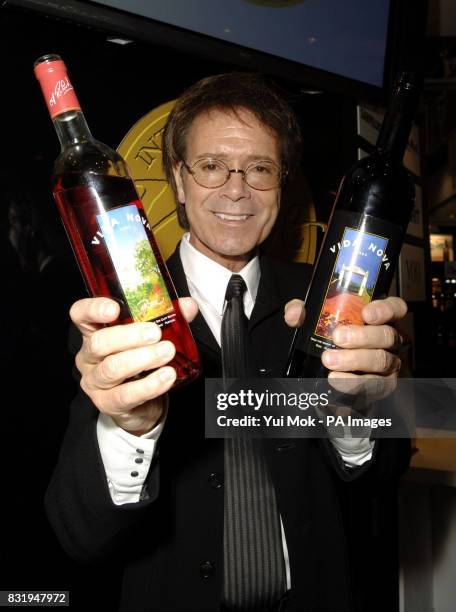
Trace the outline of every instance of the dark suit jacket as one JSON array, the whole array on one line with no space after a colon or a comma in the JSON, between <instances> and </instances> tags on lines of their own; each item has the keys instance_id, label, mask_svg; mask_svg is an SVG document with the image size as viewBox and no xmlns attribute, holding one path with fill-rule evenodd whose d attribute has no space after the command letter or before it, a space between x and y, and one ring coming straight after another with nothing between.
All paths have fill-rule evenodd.
<instances>
[{"instance_id":1,"label":"dark suit jacket","mask_svg":"<svg viewBox=\"0 0 456 612\"><path fill-rule=\"evenodd\" d=\"M70 421L45 502L49 518L64 548L73 557L86 563L113 556L124 559L125 565L121 609L129 612L150 611L184 611L216 612L219 608L222 584L223 486L223 440L204 439L204 383L202 379L187 387L171 392L169 413L146 483L148 499L116 507L111 500L96 438L97 410L82 391L73 403ZM335 612L353 612L356 608L355 601L365 601L366 593L357 586L356 568L350 557L362 555L363 567L372 549L372 537L364 532L360 550L350 531L354 514L346 509L354 506L362 530L365 514L371 515L371 501L385 483L393 483L408 461L408 451L393 441L383 440L376 443L374 460L352 471L346 471L327 440L281 440L265 441L267 461L271 471L286 535L290 561L293 610ZM304 296L312 268L306 265L280 263L263 256L261 260L261 278L257 299L249 324L254 366L263 375L281 377L293 332L284 322L283 307L291 298ZM200 350L206 377L221 377L220 350L202 316L198 314L191 327ZM190 294L177 250L167 263L179 295ZM356 500L362 500L362 506L354 504L352 485L357 481Z\"/></svg>"}]
</instances>

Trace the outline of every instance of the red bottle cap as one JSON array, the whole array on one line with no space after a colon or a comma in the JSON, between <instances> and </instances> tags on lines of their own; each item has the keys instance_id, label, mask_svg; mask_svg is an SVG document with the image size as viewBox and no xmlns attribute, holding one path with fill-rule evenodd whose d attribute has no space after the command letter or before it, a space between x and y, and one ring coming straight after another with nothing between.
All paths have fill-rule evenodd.
<instances>
[{"instance_id":1,"label":"red bottle cap","mask_svg":"<svg viewBox=\"0 0 456 612\"><path fill-rule=\"evenodd\" d=\"M73 110L81 110L81 108L71 83L68 77L66 66L59 56L55 55L47 55L38 59L35 63L35 75L41 86L48 108L51 118L68 111Z\"/></svg>"}]
</instances>

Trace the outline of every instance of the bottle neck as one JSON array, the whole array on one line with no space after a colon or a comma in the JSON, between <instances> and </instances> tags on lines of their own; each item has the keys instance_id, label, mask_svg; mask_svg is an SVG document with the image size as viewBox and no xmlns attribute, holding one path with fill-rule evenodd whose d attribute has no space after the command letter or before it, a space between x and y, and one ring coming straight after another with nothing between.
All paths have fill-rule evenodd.
<instances>
[{"instance_id":1,"label":"bottle neck","mask_svg":"<svg viewBox=\"0 0 456 612\"><path fill-rule=\"evenodd\" d=\"M402 161L408 141L413 119L417 106L419 94L416 88L399 88L395 93L388 107L378 138L376 146L378 150L388 154L394 160L400 162Z\"/></svg>"},{"instance_id":2,"label":"bottle neck","mask_svg":"<svg viewBox=\"0 0 456 612\"><path fill-rule=\"evenodd\" d=\"M89 140L93 140L93 137L88 126L83 113L79 110L70 110L56 115L53 121L62 149L70 145L74 145Z\"/></svg>"}]
</instances>

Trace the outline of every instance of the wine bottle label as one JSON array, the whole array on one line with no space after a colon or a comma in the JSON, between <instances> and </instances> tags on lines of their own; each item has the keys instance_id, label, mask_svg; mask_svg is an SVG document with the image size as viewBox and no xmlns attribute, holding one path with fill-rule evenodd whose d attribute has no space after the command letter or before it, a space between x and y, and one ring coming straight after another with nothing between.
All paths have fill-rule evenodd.
<instances>
[{"instance_id":1,"label":"wine bottle label","mask_svg":"<svg viewBox=\"0 0 456 612\"><path fill-rule=\"evenodd\" d=\"M335 348L333 333L337 325L355 324L363 325L362 308L374 299L387 295L401 246L402 232L400 227L380 219L367 215L344 211L335 211L320 255L312 285L306 300L307 321L305 325L309 333L305 334L308 352L318 358L326 348Z\"/></svg>"},{"instance_id":2,"label":"wine bottle label","mask_svg":"<svg viewBox=\"0 0 456 612\"><path fill-rule=\"evenodd\" d=\"M62 60L55 60L53 61L45 62L38 64L35 68L35 74L40 83L43 93L51 118L53 118L59 114L72 110L80 110L81 108L71 83L68 78L66 66Z\"/></svg>"},{"instance_id":3,"label":"wine bottle label","mask_svg":"<svg viewBox=\"0 0 456 612\"><path fill-rule=\"evenodd\" d=\"M153 321L161 326L171 324L176 318L174 307L146 232L146 227L150 232L150 227L146 217L135 204L129 204L105 212L96 216L99 230L90 243L95 246L104 241L105 247L110 257L132 317L135 322Z\"/></svg>"}]
</instances>

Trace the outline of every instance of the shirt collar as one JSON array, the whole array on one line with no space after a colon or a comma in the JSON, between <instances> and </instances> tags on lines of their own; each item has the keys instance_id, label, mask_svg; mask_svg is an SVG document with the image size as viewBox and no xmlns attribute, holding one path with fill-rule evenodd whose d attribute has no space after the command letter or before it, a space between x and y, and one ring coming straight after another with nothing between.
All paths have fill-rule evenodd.
<instances>
[{"instance_id":1,"label":"shirt collar","mask_svg":"<svg viewBox=\"0 0 456 612\"><path fill-rule=\"evenodd\" d=\"M229 280L234 272L214 261L193 247L189 242L190 234L185 233L180 244L180 255L185 274L187 278L204 300L211 304L221 317L223 311L226 290ZM254 304L258 290L260 275L259 257L255 256L237 273L243 277L246 284L249 301Z\"/></svg>"}]
</instances>

